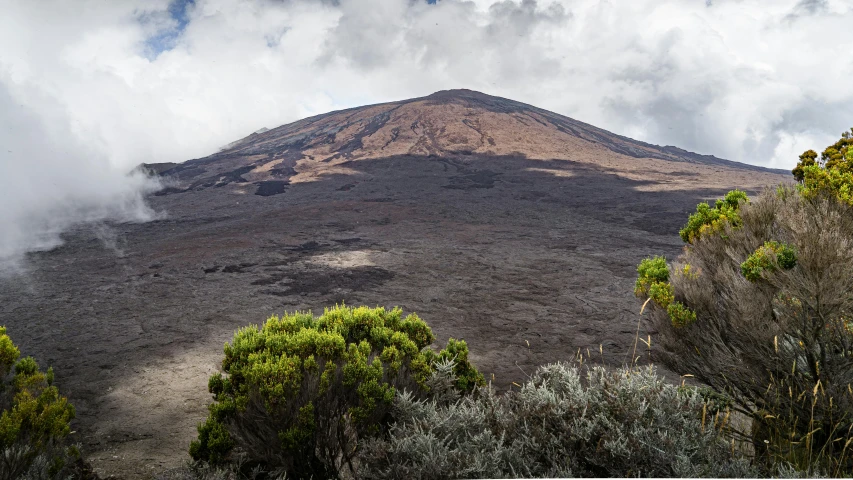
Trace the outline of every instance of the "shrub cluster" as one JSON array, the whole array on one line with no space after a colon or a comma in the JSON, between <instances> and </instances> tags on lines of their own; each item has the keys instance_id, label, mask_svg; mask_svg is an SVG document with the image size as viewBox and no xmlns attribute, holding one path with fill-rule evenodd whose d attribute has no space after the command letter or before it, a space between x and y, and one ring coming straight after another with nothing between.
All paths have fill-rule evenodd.
<instances>
[{"instance_id":1,"label":"shrub cluster","mask_svg":"<svg viewBox=\"0 0 853 480\"><path fill-rule=\"evenodd\" d=\"M70 432L70 422L74 415L74 409L53 383L54 378L52 368L42 373L33 357L20 358L20 352L8 336L5 327L0 327L0 479L42 479L67 478L76 472L79 451L76 446L65 446L64 440Z\"/></svg>"},{"instance_id":2,"label":"shrub cluster","mask_svg":"<svg viewBox=\"0 0 853 480\"><path fill-rule=\"evenodd\" d=\"M853 245L853 208L830 195L804 196L787 187L766 192L740 208L741 226L725 229L726 235L706 235L689 245L670 271L666 296L650 288L648 293L655 301L647 317L659 334L655 356L674 372L691 375L732 398L740 410L753 418L755 426L747 434L753 437L756 452L807 469L817 467L831 472L847 471L853 428L853 395L847 387L853 383L853 330L849 327L853 308L853 251L845 245ZM660 303L659 299L676 299L690 311L688 322L677 322L672 306ZM677 274L690 264L693 275Z\"/></svg>"},{"instance_id":3,"label":"shrub cluster","mask_svg":"<svg viewBox=\"0 0 853 480\"><path fill-rule=\"evenodd\" d=\"M746 434L752 438L756 455L777 464L787 462L808 473L853 474L853 389L853 280L853 147L853 135L847 133L819 157L813 150L805 152L793 174L801 183L794 188L783 185L748 201L742 191L731 191L713 210L701 204L681 233L686 249L664 276L662 260L656 260L656 276L667 280L656 284L650 280L648 259L637 268L639 275L636 294L654 299L647 317L658 334L655 356L677 374L690 374L731 398L735 408L753 418L752 427ZM680 314L672 309L677 302L685 307L687 321L676 321Z\"/></svg>"},{"instance_id":4,"label":"shrub cluster","mask_svg":"<svg viewBox=\"0 0 853 480\"><path fill-rule=\"evenodd\" d=\"M727 225L736 228L742 224L739 212L741 204L748 201L746 192L734 190L727 193L723 198L716 201L713 208L707 203L703 202L697 205L696 213L690 215L687 223L679 233L684 242L691 243L703 235L713 232L722 233Z\"/></svg>"},{"instance_id":5,"label":"shrub cluster","mask_svg":"<svg viewBox=\"0 0 853 480\"><path fill-rule=\"evenodd\" d=\"M672 285L669 281L669 273L665 258L657 256L657 257L644 259L638 267L638 278L635 285L634 294L638 297L643 298L647 297L668 314L673 327L684 327L696 320L696 314L682 303L676 300ZM696 276L690 265L684 265L680 273L683 276Z\"/></svg>"},{"instance_id":6,"label":"shrub cluster","mask_svg":"<svg viewBox=\"0 0 853 480\"><path fill-rule=\"evenodd\" d=\"M823 195L832 196L843 202L853 205L853 147L853 129L848 132L844 132L839 140L825 149L818 160L815 150L809 150L800 155L800 160L792 172L794 176L800 183L800 192L807 198Z\"/></svg>"},{"instance_id":7,"label":"shrub cluster","mask_svg":"<svg viewBox=\"0 0 853 480\"><path fill-rule=\"evenodd\" d=\"M773 273L777 268L782 268L787 270L796 266L796 255L794 251L790 246L774 241L767 241L746 259L741 265L741 272L748 281L755 282L760 280L764 272Z\"/></svg>"},{"instance_id":8,"label":"shrub cluster","mask_svg":"<svg viewBox=\"0 0 853 480\"><path fill-rule=\"evenodd\" d=\"M637 269L638 275L634 290L635 295L639 297L644 297L649 295L649 290L654 284L667 283L669 280L669 271L664 257L657 256L642 260Z\"/></svg>"},{"instance_id":9,"label":"shrub cluster","mask_svg":"<svg viewBox=\"0 0 853 480\"><path fill-rule=\"evenodd\" d=\"M650 369L623 369L610 371L597 367L582 371L576 367L559 363L542 367L518 390L497 396L490 388L448 404L432 399L419 399L406 393L397 396L393 412L397 421L386 436L370 439L362 450L360 476L369 479L531 478L540 477L738 477L758 474L721 435L729 420L730 411L724 402L711 411L698 389L668 385Z\"/></svg>"},{"instance_id":10,"label":"shrub cluster","mask_svg":"<svg viewBox=\"0 0 853 480\"><path fill-rule=\"evenodd\" d=\"M453 359L454 363L455 387L465 393L484 383L483 377L468 361L468 349L464 341L450 340L446 349L437 354L427 348L436 339L429 327L413 313L403 318L400 309L338 307L327 309L319 318L304 312L269 318L262 327L252 326L238 330L230 344L225 344L224 373L211 376L209 388L215 399L206 422L199 426L199 438L191 444L190 452L193 459L219 463L231 458L235 447L256 464L299 478L337 478L345 468L351 472L362 439L382 433L390 421L390 407L396 391L406 389L422 396L428 395L428 382L436 363Z\"/></svg>"}]
</instances>

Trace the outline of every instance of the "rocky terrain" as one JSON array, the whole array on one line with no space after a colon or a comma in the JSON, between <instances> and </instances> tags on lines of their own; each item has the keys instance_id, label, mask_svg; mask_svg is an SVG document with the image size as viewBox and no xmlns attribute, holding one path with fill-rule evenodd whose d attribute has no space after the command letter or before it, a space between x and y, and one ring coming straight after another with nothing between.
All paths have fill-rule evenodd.
<instances>
[{"instance_id":1,"label":"rocky terrain","mask_svg":"<svg viewBox=\"0 0 853 480\"><path fill-rule=\"evenodd\" d=\"M443 345L450 336L468 341L474 363L500 388L510 388L543 363L570 359L580 352L594 361L615 365L629 360L637 328L639 304L631 293L637 263L648 254L678 255L682 245L677 232L697 203L738 187L753 191L791 179L788 174L632 140L539 108L471 91L455 90L406 101L357 108L313 117L249 136L208 157L177 164L142 165L167 186L149 199L162 218L151 223L84 226L65 235L63 247L29 256L30 273L0 282L0 319L24 352L55 368L57 382L77 408L76 433L97 472L135 479L180 464L208 405L207 377L218 368L223 346L235 329L285 311L322 309L336 303L399 306L426 319Z\"/></svg>"}]
</instances>

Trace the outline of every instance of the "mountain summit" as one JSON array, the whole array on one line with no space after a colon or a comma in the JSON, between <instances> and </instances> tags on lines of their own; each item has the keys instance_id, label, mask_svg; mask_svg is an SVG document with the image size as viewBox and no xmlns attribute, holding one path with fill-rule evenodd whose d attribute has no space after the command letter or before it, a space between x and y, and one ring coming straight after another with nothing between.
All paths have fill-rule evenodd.
<instances>
[{"instance_id":1,"label":"mountain summit","mask_svg":"<svg viewBox=\"0 0 853 480\"><path fill-rule=\"evenodd\" d=\"M237 141L226 151L245 154L265 154L299 150L323 160L339 158L368 158L402 154L417 155L524 155L529 158L550 159L585 159L587 151L598 146L616 153L637 158L652 158L710 164L727 165L732 163L710 156L697 155L674 147L659 147L614 134L579 121L526 104L469 90L461 89L441 91L425 97L334 112L305 119Z\"/></svg>"},{"instance_id":2,"label":"mountain summit","mask_svg":"<svg viewBox=\"0 0 853 480\"><path fill-rule=\"evenodd\" d=\"M188 161L180 165L149 165L151 169L186 183L185 188L193 189L233 182L299 182L336 172L340 167L353 161L397 156L450 158L470 156L487 157L517 157L540 160L562 160L603 167L636 179L645 178L643 171L669 171L678 163L676 170L691 169L697 179L720 168L769 173L780 172L692 153L673 146L662 147L634 140L552 112L519 102L474 91L461 89L440 91L426 97L342 110L307 118L269 130L263 129L231 143L218 153L204 159Z\"/></svg>"}]
</instances>

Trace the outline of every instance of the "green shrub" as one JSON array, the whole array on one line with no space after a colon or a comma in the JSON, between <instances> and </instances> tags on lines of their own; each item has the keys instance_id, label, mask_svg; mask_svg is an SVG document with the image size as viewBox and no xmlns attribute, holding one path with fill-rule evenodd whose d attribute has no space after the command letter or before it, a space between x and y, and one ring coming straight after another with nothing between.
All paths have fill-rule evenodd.
<instances>
[{"instance_id":1,"label":"green shrub","mask_svg":"<svg viewBox=\"0 0 853 480\"><path fill-rule=\"evenodd\" d=\"M382 432L390 420L390 406L398 389L405 388L427 396L434 365L448 359L455 360L456 387L464 393L484 384L483 377L467 361L468 349L465 342L451 339L446 349L436 354L427 348L435 339L430 327L414 314L402 317L400 309L393 309L337 306L316 318L307 312L269 318L262 327L251 326L238 330L231 343L224 346L223 374L211 376L208 387L215 399L206 422L199 426L199 437L190 445L190 454L195 459L219 464L231 458L235 449L245 453L249 462L299 478L337 478L344 469L351 470L362 439Z\"/></svg>"},{"instance_id":2,"label":"green shrub","mask_svg":"<svg viewBox=\"0 0 853 480\"><path fill-rule=\"evenodd\" d=\"M805 198L812 198L823 195L831 195L844 202L853 205L853 173L849 169L825 168L816 164L803 167L803 180L798 188ZM848 162L853 164L853 160Z\"/></svg>"},{"instance_id":3,"label":"green shrub","mask_svg":"<svg viewBox=\"0 0 853 480\"><path fill-rule=\"evenodd\" d=\"M767 241L745 260L740 266L742 273L747 280L754 282L760 280L764 272L771 272L776 270L777 266L787 270L796 266L796 256L794 250L790 246L774 241Z\"/></svg>"},{"instance_id":4,"label":"green shrub","mask_svg":"<svg viewBox=\"0 0 853 480\"><path fill-rule=\"evenodd\" d=\"M454 365L453 374L455 378L454 385L457 391L467 393L484 384L484 379L481 373L468 362L468 348L465 340L458 340L450 338L445 348L437 356L433 357L430 352L425 352L429 359L430 365L434 365L438 362L445 361L453 361Z\"/></svg>"},{"instance_id":5,"label":"green shrub","mask_svg":"<svg viewBox=\"0 0 853 480\"><path fill-rule=\"evenodd\" d=\"M668 305L666 310L669 316L671 322L674 327L679 328L687 326L696 321L696 313L681 302L673 302Z\"/></svg>"},{"instance_id":6,"label":"green shrub","mask_svg":"<svg viewBox=\"0 0 853 480\"><path fill-rule=\"evenodd\" d=\"M543 366L518 390L497 396L490 388L448 404L433 400L420 400L408 393L398 394L394 404L394 416L397 420L385 436L368 440L361 454L360 477L368 479L533 478L540 477L731 477L756 476L759 472L732 450L731 445L721 434L728 420L728 409L710 411L698 389L668 385L650 369L623 369L611 371L598 367L586 370L585 380L580 369L564 364Z\"/></svg>"},{"instance_id":7,"label":"green shrub","mask_svg":"<svg viewBox=\"0 0 853 480\"><path fill-rule=\"evenodd\" d=\"M20 352L7 335L5 327L0 327L0 413L0 479L37 478L66 478L77 467L76 463L79 459L79 450L76 446L66 447L63 441L70 432L70 422L74 415L74 408L53 384L53 369L42 372L33 358L27 357L19 360Z\"/></svg>"},{"instance_id":8,"label":"green shrub","mask_svg":"<svg viewBox=\"0 0 853 480\"><path fill-rule=\"evenodd\" d=\"M696 320L696 314L682 303L676 301L673 287L669 280L669 271L664 257L654 257L643 260L638 267L638 278L635 285L634 295L642 298L647 296L654 304L668 312L672 325L676 327L684 327ZM689 265L685 265L678 274L683 277L694 278L699 275Z\"/></svg>"},{"instance_id":9,"label":"green shrub","mask_svg":"<svg viewBox=\"0 0 853 480\"><path fill-rule=\"evenodd\" d=\"M679 233L684 242L692 243L698 238L710 232L722 233L727 224L737 229L741 223L739 211L741 204L748 201L746 193L739 190L734 190L727 193L723 198L716 201L713 208L704 202L697 205L696 213L691 214L686 225Z\"/></svg>"},{"instance_id":10,"label":"green shrub","mask_svg":"<svg viewBox=\"0 0 853 480\"><path fill-rule=\"evenodd\" d=\"M652 284L649 290L649 296L655 304L666 310L674 300L675 301L673 289L670 283L657 282Z\"/></svg>"},{"instance_id":11,"label":"green shrub","mask_svg":"<svg viewBox=\"0 0 853 480\"><path fill-rule=\"evenodd\" d=\"M654 256L656 257L643 259L637 268L638 276L635 286L634 292L637 297L644 297L648 295L650 287L656 283L664 283L669 281L669 273L665 258L661 256Z\"/></svg>"},{"instance_id":12,"label":"green shrub","mask_svg":"<svg viewBox=\"0 0 853 480\"><path fill-rule=\"evenodd\" d=\"M805 198L813 198L817 196L831 196L843 202L853 205L853 147L853 129L843 132L839 140L825 148L818 162L815 150L809 150L800 155L799 162L792 172L795 178L800 182L799 190Z\"/></svg>"},{"instance_id":13,"label":"green shrub","mask_svg":"<svg viewBox=\"0 0 853 480\"><path fill-rule=\"evenodd\" d=\"M816 160L818 155L814 150L808 150L799 156L799 161L796 167L792 170L792 174L793 174L796 180L802 182L805 176L804 168L817 164Z\"/></svg>"}]
</instances>

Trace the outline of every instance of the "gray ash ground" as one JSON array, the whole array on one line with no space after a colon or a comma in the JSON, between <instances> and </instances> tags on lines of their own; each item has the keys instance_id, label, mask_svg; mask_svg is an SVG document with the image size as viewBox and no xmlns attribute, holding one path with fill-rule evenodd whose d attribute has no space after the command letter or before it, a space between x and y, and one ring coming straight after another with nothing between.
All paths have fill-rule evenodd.
<instances>
[{"instance_id":1,"label":"gray ash ground","mask_svg":"<svg viewBox=\"0 0 853 480\"><path fill-rule=\"evenodd\" d=\"M677 231L698 201L723 194L726 186L705 190L639 191L647 182L631 181L587 165L468 155L455 159L407 156L351 162L352 175L328 175L315 182L291 184L275 195L254 195L257 186L236 176L220 187L186 191L178 189L150 198L151 205L168 216L150 223L113 225L120 250L106 249L87 226L65 235L65 246L30 256L28 275L0 281L0 321L25 353L56 369L56 381L77 408L74 439L82 443L97 472L137 479L183 462L197 425L206 415L208 376L219 368L223 345L238 328L290 310L319 312L333 304L398 306L425 319L443 345L450 336L468 341L472 360L499 389L524 380L540 364L571 359L580 351L607 365L622 365L634 344L640 303L631 294L637 262L652 254L678 255L682 247ZM567 172L563 177L542 171L542 167Z\"/></svg>"}]
</instances>

